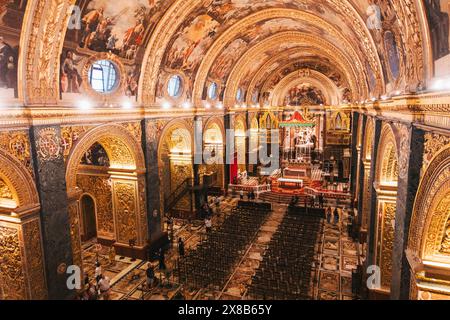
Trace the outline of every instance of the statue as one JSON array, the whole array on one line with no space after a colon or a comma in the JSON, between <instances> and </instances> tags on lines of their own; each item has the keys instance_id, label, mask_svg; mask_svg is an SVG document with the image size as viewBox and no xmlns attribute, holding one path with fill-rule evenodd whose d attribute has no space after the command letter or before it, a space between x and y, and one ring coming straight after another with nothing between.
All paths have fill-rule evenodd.
<instances>
[{"instance_id":1,"label":"statue","mask_svg":"<svg viewBox=\"0 0 450 320\"><path fill-rule=\"evenodd\" d=\"M443 240L441 246L441 252L446 254L450 254L450 219L447 224L446 231L445 229Z\"/></svg>"}]
</instances>

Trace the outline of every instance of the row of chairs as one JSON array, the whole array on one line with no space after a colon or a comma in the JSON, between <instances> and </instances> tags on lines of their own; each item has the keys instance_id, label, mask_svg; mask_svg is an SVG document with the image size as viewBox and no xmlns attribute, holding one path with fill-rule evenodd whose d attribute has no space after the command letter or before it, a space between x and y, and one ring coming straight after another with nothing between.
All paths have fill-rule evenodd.
<instances>
[{"instance_id":1,"label":"row of chairs","mask_svg":"<svg viewBox=\"0 0 450 320\"><path fill-rule=\"evenodd\" d=\"M303 300L312 298L312 294L311 290L312 284L316 279L316 271L319 264L317 255L318 249L318 240L323 226L321 217L314 215L306 215L302 216L290 215L286 215L283 220L277 231L273 236L266 251L263 256L263 260L252 279L251 285L248 291L248 296L254 299L293 300Z\"/></svg>"},{"instance_id":2,"label":"row of chairs","mask_svg":"<svg viewBox=\"0 0 450 320\"><path fill-rule=\"evenodd\" d=\"M270 211L251 208L244 208L238 207L232 210L232 214L226 217L223 223L215 229L214 227L208 235L200 242L196 249L192 251L184 258L179 260L175 273L179 280L179 282L196 289L207 288L219 289L223 287L232 272L233 268L242 256L261 226Z\"/></svg>"}]
</instances>

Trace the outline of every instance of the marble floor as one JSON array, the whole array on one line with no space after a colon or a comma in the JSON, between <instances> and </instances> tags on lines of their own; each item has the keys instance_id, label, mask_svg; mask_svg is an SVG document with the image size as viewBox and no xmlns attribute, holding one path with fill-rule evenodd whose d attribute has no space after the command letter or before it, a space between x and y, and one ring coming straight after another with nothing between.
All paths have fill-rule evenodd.
<instances>
[{"instance_id":1,"label":"marble floor","mask_svg":"<svg viewBox=\"0 0 450 320\"><path fill-rule=\"evenodd\" d=\"M93 242L85 244L83 257L84 271L93 279L97 254L104 272L111 280L111 291L110 298L114 300L167 300L174 299L197 300L234 300L247 299L247 291L251 283L252 276L258 268L268 244L284 217L287 207L283 205L275 204L273 211L268 217L255 238L246 251L232 273L224 288L195 290L179 285L177 279L172 271L175 269L178 258L177 246L173 245L166 255L167 272L160 272L157 267L158 261L150 262L154 267L157 283L153 288L147 290L145 272L149 262L117 256L111 261L109 255L109 248L97 245ZM317 281L311 284L314 299L321 300L342 300L357 299L352 294L351 280L352 270L357 267L359 256L359 247L347 235L347 217L341 213L342 217L339 225L329 224L324 220L323 232L317 246L317 253L319 261ZM194 250L206 232L202 223L187 225L182 221L174 220L174 239L183 238L186 251ZM237 198L225 198L221 204L221 216L213 218L213 225L221 224L225 216L231 214L231 209L236 206Z\"/></svg>"}]
</instances>

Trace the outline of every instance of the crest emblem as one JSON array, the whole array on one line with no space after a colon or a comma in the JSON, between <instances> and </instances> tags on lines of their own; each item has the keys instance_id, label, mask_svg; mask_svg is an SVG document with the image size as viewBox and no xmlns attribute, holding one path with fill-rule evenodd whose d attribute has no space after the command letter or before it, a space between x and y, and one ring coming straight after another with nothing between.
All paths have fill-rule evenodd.
<instances>
[{"instance_id":1,"label":"crest emblem","mask_svg":"<svg viewBox=\"0 0 450 320\"><path fill-rule=\"evenodd\" d=\"M39 157L43 160L51 160L58 159L61 155L61 140L56 133L56 129L52 128L47 128L39 131L38 138L37 143L36 141L37 147L37 152Z\"/></svg>"}]
</instances>

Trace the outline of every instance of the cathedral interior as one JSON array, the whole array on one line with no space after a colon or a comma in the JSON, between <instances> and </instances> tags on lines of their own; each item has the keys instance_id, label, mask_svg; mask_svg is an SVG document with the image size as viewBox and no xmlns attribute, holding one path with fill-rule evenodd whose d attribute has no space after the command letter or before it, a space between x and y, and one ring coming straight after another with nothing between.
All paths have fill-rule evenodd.
<instances>
[{"instance_id":1,"label":"cathedral interior","mask_svg":"<svg viewBox=\"0 0 450 320\"><path fill-rule=\"evenodd\" d=\"M152 0L0 0L0 300L395 300L449 300L450 292L450 0Z\"/></svg>"}]
</instances>

